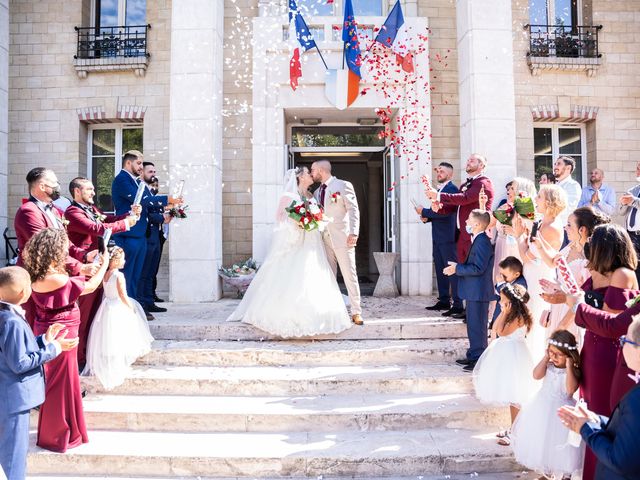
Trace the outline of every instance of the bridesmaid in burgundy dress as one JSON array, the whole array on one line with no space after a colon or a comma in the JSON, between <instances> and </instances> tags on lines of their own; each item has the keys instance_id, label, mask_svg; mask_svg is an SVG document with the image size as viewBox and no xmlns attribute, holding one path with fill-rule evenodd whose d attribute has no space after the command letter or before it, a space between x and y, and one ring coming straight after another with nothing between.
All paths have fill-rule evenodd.
<instances>
[{"instance_id":1,"label":"bridesmaid in burgundy dress","mask_svg":"<svg viewBox=\"0 0 640 480\"><path fill-rule=\"evenodd\" d=\"M57 229L44 229L32 237L25 246L24 255L25 268L29 271L32 281L32 298L35 315L34 331L37 335L43 333L54 323L65 324L67 337L77 337L80 320L80 314L76 300L81 296L93 292L101 283L108 264L103 257L103 262L97 274L87 281L82 277L69 277L65 270L65 260L68 254L69 242L65 231ZM61 453L88 441L84 418L76 349L63 352L55 359L45 365L45 400L40 409L37 445L48 450Z\"/></svg>"},{"instance_id":2,"label":"bridesmaid in burgundy dress","mask_svg":"<svg viewBox=\"0 0 640 480\"><path fill-rule=\"evenodd\" d=\"M589 262L588 267L592 276L582 287L587 295L591 292L602 295L603 303L597 306L601 309L616 314L626 309L625 302L639 294L635 271L638 261L631 239L623 228L614 224L596 226L589 242ZM583 375L581 382L581 395L587 403L589 410L605 416L611 416L610 395L617 361L618 347L617 339L603 337L587 328L581 353L581 364ZM591 450L586 450L583 480L590 480L594 477L596 460Z\"/></svg>"}]
</instances>

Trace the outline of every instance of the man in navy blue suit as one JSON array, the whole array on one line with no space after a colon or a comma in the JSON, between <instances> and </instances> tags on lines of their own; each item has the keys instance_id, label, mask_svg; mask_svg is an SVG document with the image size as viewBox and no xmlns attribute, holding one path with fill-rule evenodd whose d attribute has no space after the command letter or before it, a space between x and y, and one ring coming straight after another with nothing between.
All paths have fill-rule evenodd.
<instances>
[{"instance_id":1,"label":"man in navy blue suit","mask_svg":"<svg viewBox=\"0 0 640 480\"><path fill-rule=\"evenodd\" d=\"M146 186L140 202L141 209L140 218L136 224L126 232L121 232L114 236L115 243L125 251L125 266L123 270L126 282L128 296L135 299L142 304L142 299L139 294L139 283L146 254L147 242L146 234L148 223L148 208L151 203L158 204L165 206L169 203L181 203L181 199L174 199L165 195L153 195ZM138 151L133 150L128 152L123 156L122 169L112 182L112 196L117 216L130 211L135 199L143 168L143 155ZM147 311L147 320L153 320L153 316Z\"/></svg>"},{"instance_id":2,"label":"man in navy blue suit","mask_svg":"<svg viewBox=\"0 0 640 480\"><path fill-rule=\"evenodd\" d=\"M472 372L477 361L488 345L488 311L489 303L494 297L493 281L492 277L494 253L492 244L485 232L490 222L490 214L484 210L474 209L466 220L466 230L471 237L472 244L465 262L461 264L451 263L444 271L445 275L458 275L458 295L466 301L467 332L470 346L464 358L456 360L458 364L463 365L465 371Z\"/></svg>"},{"instance_id":3,"label":"man in navy blue suit","mask_svg":"<svg viewBox=\"0 0 640 480\"><path fill-rule=\"evenodd\" d=\"M615 408L610 418L597 415L593 412L578 407L564 406L557 412L561 420L570 430L580 434L583 440L596 456L597 460L594 480L631 480L640 478L640 401L640 387L637 383L640 377L640 319L637 318L629 325L626 336L619 337L624 358L628 367L635 372L635 378L636 386L626 393Z\"/></svg>"},{"instance_id":4,"label":"man in navy blue suit","mask_svg":"<svg viewBox=\"0 0 640 480\"><path fill-rule=\"evenodd\" d=\"M31 282L28 272L22 268L13 266L0 269L0 473L4 472L8 480L24 480L29 439L29 411L44 402L45 394L44 376L42 365L56 357L60 352L74 349L78 344L78 338L66 339L61 333L66 326L57 323L50 326L45 335L35 337L24 316L24 311L20 306L28 300L31 294Z\"/></svg>"},{"instance_id":5,"label":"man in navy blue suit","mask_svg":"<svg viewBox=\"0 0 640 480\"><path fill-rule=\"evenodd\" d=\"M432 238L433 258L435 267L438 292L438 301L434 305L426 307L427 310L436 311L447 311L442 315L447 316L455 314L461 314L465 311L463 304L457 293L457 276L446 276L443 271L449 261L453 262L457 261L456 244L456 219L457 209L453 206L446 206L435 212L430 208L425 208L421 205L416 205L416 211L421 217L422 223L432 223ZM445 193L458 193L458 188L452 183L453 171L453 166L446 162L441 162L438 167L434 168L439 186L438 191Z\"/></svg>"}]
</instances>

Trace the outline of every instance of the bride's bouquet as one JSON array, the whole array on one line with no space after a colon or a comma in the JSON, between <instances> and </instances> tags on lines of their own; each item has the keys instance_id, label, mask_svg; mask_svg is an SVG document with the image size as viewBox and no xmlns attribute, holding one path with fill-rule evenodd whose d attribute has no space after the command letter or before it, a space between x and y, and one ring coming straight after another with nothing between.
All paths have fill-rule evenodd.
<instances>
[{"instance_id":1,"label":"bride's bouquet","mask_svg":"<svg viewBox=\"0 0 640 480\"><path fill-rule=\"evenodd\" d=\"M326 222L324 220L324 212L321 206L314 202L310 202L307 200L301 200L299 201L293 200L289 206L284 208L290 218L294 220L298 225L299 227L308 232L318 229L321 230Z\"/></svg>"},{"instance_id":2,"label":"bride's bouquet","mask_svg":"<svg viewBox=\"0 0 640 480\"><path fill-rule=\"evenodd\" d=\"M520 215L523 219L534 220L535 218L535 206L532 198L524 192L520 192L515 199L513 205L506 203L494 211L493 215L499 223L511 226L515 214Z\"/></svg>"}]
</instances>

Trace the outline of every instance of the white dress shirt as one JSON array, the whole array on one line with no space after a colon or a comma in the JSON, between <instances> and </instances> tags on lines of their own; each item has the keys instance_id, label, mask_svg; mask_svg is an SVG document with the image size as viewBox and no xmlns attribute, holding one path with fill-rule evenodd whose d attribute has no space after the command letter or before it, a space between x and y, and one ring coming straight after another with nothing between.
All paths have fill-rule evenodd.
<instances>
[{"instance_id":1,"label":"white dress shirt","mask_svg":"<svg viewBox=\"0 0 640 480\"><path fill-rule=\"evenodd\" d=\"M579 183L570 176L557 183L565 192L567 196L567 208L557 216L562 220L563 224L566 224L569 216L577 207L582 194L582 189Z\"/></svg>"}]
</instances>

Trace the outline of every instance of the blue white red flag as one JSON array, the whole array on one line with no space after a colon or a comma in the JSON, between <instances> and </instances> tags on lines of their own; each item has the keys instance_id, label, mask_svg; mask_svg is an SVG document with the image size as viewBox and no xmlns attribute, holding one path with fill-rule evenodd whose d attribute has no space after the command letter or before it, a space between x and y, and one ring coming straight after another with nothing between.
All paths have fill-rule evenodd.
<instances>
[{"instance_id":1,"label":"blue white red flag","mask_svg":"<svg viewBox=\"0 0 640 480\"><path fill-rule=\"evenodd\" d=\"M313 48L317 48L315 41L302 15L299 11L295 0L289 0L289 41L293 51L292 57L290 61L290 82L291 88L295 91L298 85L298 81L302 74L300 58L303 53L308 50Z\"/></svg>"},{"instance_id":2,"label":"blue white red flag","mask_svg":"<svg viewBox=\"0 0 640 480\"><path fill-rule=\"evenodd\" d=\"M392 50L396 55L397 62L400 64L405 72L410 73L414 71L412 55L409 50L409 37L400 2L400 0L397 1L381 28L375 40L377 42Z\"/></svg>"},{"instance_id":3,"label":"blue white red flag","mask_svg":"<svg viewBox=\"0 0 640 480\"><path fill-rule=\"evenodd\" d=\"M344 17L342 35L342 39L344 43L344 54L348 69L348 83L347 106L351 105L359 95L359 84L361 76L360 68L361 64L361 58L358 34L357 29L357 23L354 16L352 0L345 0Z\"/></svg>"}]
</instances>

